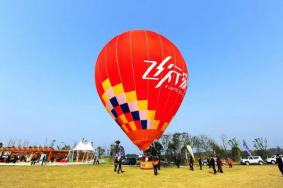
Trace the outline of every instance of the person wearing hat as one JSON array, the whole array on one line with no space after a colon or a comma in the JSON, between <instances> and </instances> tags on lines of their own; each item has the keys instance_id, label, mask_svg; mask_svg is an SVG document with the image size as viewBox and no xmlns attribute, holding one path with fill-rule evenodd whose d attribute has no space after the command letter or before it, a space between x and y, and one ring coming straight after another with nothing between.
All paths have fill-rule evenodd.
<instances>
[{"instance_id":1,"label":"person wearing hat","mask_svg":"<svg viewBox=\"0 0 283 188\"><path fill-rule=\"evenodd\" d=\"M116 141L115 142L118 149L118 151L115 155L114 166L114 171L116 171L117 170L118 175L121 171L122 174L124 171L122 169L122 161L125 155L125 152L123 146L120 145L120 141L118 140ZM118 169L117 168L118 166Z\"/></svg>"}]
</instances>

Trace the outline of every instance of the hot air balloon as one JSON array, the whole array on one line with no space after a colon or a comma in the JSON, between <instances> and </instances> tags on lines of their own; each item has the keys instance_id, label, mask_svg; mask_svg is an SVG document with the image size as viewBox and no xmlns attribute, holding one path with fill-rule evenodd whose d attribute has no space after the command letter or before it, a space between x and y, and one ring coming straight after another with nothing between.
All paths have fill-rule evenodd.
<instances>
[{"instance_id":1,"label":"hot air balloon","mask_svg":"<svg viewBox=\"0 0 283 188\"><path fill-rule=\"evenodd\" d=\"M108 112L135 145L141 150L147 150L153 141L160 138L176 113L185 95L188 85L188 72L186 64L180 52L176 46L166 38L158 33L146 30L132 30L118 35L108 42L99 53L95 67L95 81L98 94L103 104Z\"/></svg>"}]
</instances>

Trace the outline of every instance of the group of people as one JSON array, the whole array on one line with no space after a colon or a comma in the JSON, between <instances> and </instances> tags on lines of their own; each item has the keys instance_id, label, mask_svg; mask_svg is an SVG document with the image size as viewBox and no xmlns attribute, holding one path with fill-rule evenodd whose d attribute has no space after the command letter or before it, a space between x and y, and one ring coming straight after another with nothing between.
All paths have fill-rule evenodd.
<instances>
[{"instance_id":1,"label":"group of people","mask_svg":"<svg viewBox=\"0 0 283 188\"><path fill-rule=\"evenodd\" d=\"M223 173L223 169L222 168L223 164L220 158L218 157L217 156L216 163L217 167L217 171L216 170L215 161L214 157L211 157L209 164L209 168L210 166L213 170L214 174L218 174L216 173L218 172Z\"/></svg>"},{"instance_id":2,"label":"group of people","mask_svg":"<svg viewBox=\"0 0 283 188\"><path fill-rule=\"evenodd\" d=\"M120 145L120 141L118 139L115 143L117 148L117 152L114 155L114 172L121 173L119 172L123 173L122 166L122 161L124 157L125 159L125 152L123 146ZM222 160L218 156L215 161L215 157L212 157L207 159L207 165L211 168L213 169L213 173L217 175L217 172L222 173L224 173L222 168L223 164ZM160 157L158 156L153 156L152 158L152 162L154 175L158 175L158 170L160 170ZM276 158L276 162L283 178L283 162L281 157L277 153ZM188 160L189 168L190 170L194 171L194 159L191 155ZM229 158L225 160L229 168L233 168L233 161ZM198 162L200 170L202 170L203 164L203 160L199 157ZM178 169L180 164L176 162ZM33 160L31 162L32 166L33 164ZM217 169L216 171L216 167L217 165Z\"/></svg>"},{"instance_id":3,"label":"group of people","mask_svg":"<svg viewBox=\"0 0 283 188\"><path fill-rule=\"evenodd\" d=\"M224 173L223 172L223 167L222 169L223 163L219 157L217 157L216 162L214 158L214 157L209 158L211 159L207 159L207 163L209 167L213 169L213 173L216 174L218 173L216 172ZM194 171L194 160L192 156L190 156L188 160L189 168L190 170ZM199 166L200 170L202 170L203 164L203 162L201 158L199 158L198 161ZM227 160L227 164L228 164L231 169L232 167L232 161L233 160L229 159ZM216 170L216 164L217 166L217 172Z\"/></svg>"}]
</instances>

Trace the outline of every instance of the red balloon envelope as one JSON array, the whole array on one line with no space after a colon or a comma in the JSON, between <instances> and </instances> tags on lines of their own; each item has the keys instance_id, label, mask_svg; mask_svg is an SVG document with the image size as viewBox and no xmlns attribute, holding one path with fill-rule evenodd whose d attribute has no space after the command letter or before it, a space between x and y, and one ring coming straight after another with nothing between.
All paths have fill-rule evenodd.
<instances>
[{"instance_id":1,"label":"red balloon envelope","mask_svg":"<svg viewBox=\"0 0 283 188\"><path fill-rule=\"evenodd\" d=\"M105 45L98 56L95 68L95 80L98 93L106 109L112 117L131 140L136 145L142 150L146 150L152 143L155 139L159 139L176 113L185 95L188 84L188 71L184 60L181 54L175 45L163 36L155 32L144 30L133 30L121 34L115 37Z\"/></svg>"}]
</instances>

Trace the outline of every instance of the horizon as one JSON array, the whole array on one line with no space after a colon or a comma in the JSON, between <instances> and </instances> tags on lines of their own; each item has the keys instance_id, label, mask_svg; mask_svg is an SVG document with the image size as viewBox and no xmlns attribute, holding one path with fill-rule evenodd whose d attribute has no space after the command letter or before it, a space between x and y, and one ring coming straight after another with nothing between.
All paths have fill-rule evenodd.
<instances>
[{"instance_id":1,"label":"horizon","mask_svg":"<svg viewBox=\"0 0 283 188\"><path fill-rule=\"evenodd\" d=\"M235 137L242 143L243 138L250 147L254 138L263 137L267 139L269 148L283 147L282 137L283 127L282 113L283 109L283 56L282 52L283 36L283 2L278 0L266 2L240 0L236 2L219 1L215 2L205 1L200 2L182 1L173 4L168 1L118 1L85 1L81 3L66 1L55 2L20 1L16 4L11 2L0 2L0 142L6 142L10 139L28 140L36 146L48 139L72 145L83 138L94 142L95 146L108 146L116 140L120 140L127 153L138 153L139 151L107 113L98 96L94 81L94 67L99 52L107 42L120 33L134 29L148 29L162 34L176 45L183 55L189 70L189 87L180 108L164 134L179 132L187 132L192 135L206 135L220 143L220 138L223 133L230 138Z\"/></svg>"}]
</instances>

